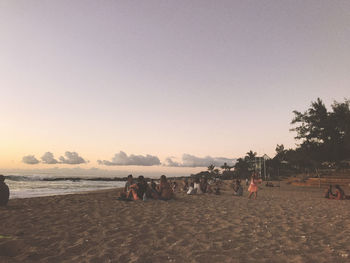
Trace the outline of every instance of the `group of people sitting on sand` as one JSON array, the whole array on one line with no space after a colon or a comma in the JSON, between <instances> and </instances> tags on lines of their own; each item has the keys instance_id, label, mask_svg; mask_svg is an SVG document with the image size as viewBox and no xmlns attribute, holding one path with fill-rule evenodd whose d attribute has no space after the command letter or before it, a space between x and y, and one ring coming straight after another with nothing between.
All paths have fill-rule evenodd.
<instances>
[{"instance_id":1,"label":"group of people sitting on sand","mask_svg":"<svg viewBox=\"0 0 350 263\"><path fill-rule=\"evenodd\" d=\"M201 178L197 177L189 181L187 178L182 181L183 185L178 186L178 182L169 182L164 174L162 175L158 185L153 178L148 182L142 175L138 177L136 181L134 180L132 175L128 175L125 186L118 199L123 201L142 200L154 199L155 200L169 200L175 198L175 191L184 191L187 195L210 194L214 194L219 195L222 182L221 180L214 178L209 180L204 177ZM254 173L251 178L250 184L248 190L250 192L249 197L250 199L253 194L255 200L257 196L258 186L262 179L258 179L256 174ZM243 196L243 187L240 179L235 179L232 184L233 196Z\"/></svg>"},{"instance_id":2,"label":"group of people sitting on sand","mask_svg":"<svg viewBox=\"0 0 350 263\"><path fill-rule=\"evenodd\" d=\"M345 195L345 193L343 189L338 185L335 185L335 189L336 189L334 193L333 192L333 187L334 186L330 185L329 186L325 191L324 197L328 199L341 200L350 199L350 196Z\"/></svg>"},{"instance_id":3,"label":"group of people sitting on sand","mask_svg":"<svg viewBox=\"0 0 350 263\"><path fill-rule=\"evenodd\" d=\"M204 193L220 195L220 187L221 181L213 179L209 180L205 177L201 178L196 178L190 181L188 179L184 179L182 187L178 187L177 182L168 182L166 176L162 174L158 185L153 178L148 182L142 175L137 178L137 181L134 181L133 176L129 174L124 188L120 195L119 200L129 201L136 200L146 200L150 199L161 200L169 200L175 197L174 191L181 190L189 195L204 194ZM343 189L339 185L335 185L335 191L333 194L333 188L331 184L326 190L324 196L325 198L330 199L339 200L350 199L350 196L346 196ZM253 173L250 182L248 189L249 193L249 200L253 195L253 199L257 199L258 185L262 183L262 180L258 178L257 174ZM0 205L6 204L8 200L8 188L4 182L4 177L0 175ZM243 196L243 187L240 179L234 179L231 186L233 190L233 196Z\"/></svg>"},{"instance_id":4,"label":"group of people sitting on sand","mask_svg":"<svg viewBox=\"0 0 350 263\"><path fill-rule=\"evenodd\" d=\"M169 200L175 197L173 188L167 180L165 175L161 175L159 184L157 185L153 179L148 183L142 175L138 177L137 181L135 182L132 175L127 176L127 181L125 185L124 190L120 195L119 200L129 201L136 200L142 200L146 201L147 199L164 200Z\"/></svg>"},{"instance_id":5,"label":"group of people sitting on sand","mask_svg":"<svg viewBox=\"0 0 350 263\"><path fill-rule=\"evenodd\" d=\"M198 178L199 177L196 178L190 182L186 179L183 182L183 186L182 190L188 194L188 195L203 194L205 193L212 194L212 193L218 195L220 194L220 191L219 182L214 180L209 180L209 182L207 178Z\"/></svg>"}]
</instances>

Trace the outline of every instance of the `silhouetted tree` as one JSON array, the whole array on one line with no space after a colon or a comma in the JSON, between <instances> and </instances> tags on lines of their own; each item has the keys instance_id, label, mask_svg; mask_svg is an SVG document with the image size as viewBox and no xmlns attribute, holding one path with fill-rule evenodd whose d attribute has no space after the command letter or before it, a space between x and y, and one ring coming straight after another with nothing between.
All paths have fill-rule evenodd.
<instances>
[{"instance_id":1,"label":"silhouetted tree","mask_svg":"<svg viewBox=\"0 0 350 263\"><path fill-rule=\"evenodd\" d=\"M210 173L214 173L213 172L215 168L215 165L212 164L207 167L209 168L207 168Z\"/></svg>"},{"instance_id":2,"label":"silhouetted tree","mask_svg":"<svg viewBox=\"0 0 350 263\"><path fill-rule=\"evenodd\" d=\"M248 163L249 167L248 167L250 171L254 170L255 168L255 164L257 153L252 151L251 149L248 153L247 151L245 158L244 156L244 160Z\"/></svg>"},{"instance_id":3,"label":"silhouetted tree","mask_svg":"<svg viewBox=\"0 0 350 263\"><path fill-rule=\"evenodd\" d=\"M257 153L252 151L251 149L250 151L246 153L246 157L245 158L249 160L254 160L257 155Z\"/></svg>"},{"instance_id":4,"label":"silhouetted tree","mask_svg":"<svg viewBox=\"0 0 350 263\"><path fill-rule=\"evenodd\" d=\"M224 170L224 172L228 172L234 167L232 166L227 165L226 161L224 164L225 165L220 166L222 167L220 168Z\"/></svg>"},{"instance_id":5,"label":"silhouetted tree","mask_svg":"<svg viewBox=\"0 0 350 263\"><path fill-rule=\"evenodd\" d=\"M249 165L248 161L244 158L239 158L234 166L235 170L236 177L243 178L249 177L250 173L249 169Z\"/></svg>"},{"instance_id":6,"label":"silhouetted tree","mask_svg":"<svg viewBox=\"0 0 350 263\"><path fill-rule=\"evenodd\" d=\"M295 116L290 124L298 125L290 130L295 131L297 134L295 138L301 142L295 151L298 155L303 157L304 167L318 167L323 162L338 162L350 158L350 101L345 99L345 101L341 103L335 101L332 105L332 112L328 112L324 104L319 97L316 101L311 103L311 107L306 111L302 113L298 111L293 111Z\"/></svg>"},{"instance_id":7,"label":"silhouetted tree","mask_svg":"<svg viewBox=\"0 0 350 263\"><path fill-rule=\"evenodd\" d=\"M279 145L278 143L275 149L276 153L276 154L274 158L276 158L279 162L280 160L280 162L285 160L286 156L287 149L286 151L283 144Z\"/></svg>"}]
</instances>

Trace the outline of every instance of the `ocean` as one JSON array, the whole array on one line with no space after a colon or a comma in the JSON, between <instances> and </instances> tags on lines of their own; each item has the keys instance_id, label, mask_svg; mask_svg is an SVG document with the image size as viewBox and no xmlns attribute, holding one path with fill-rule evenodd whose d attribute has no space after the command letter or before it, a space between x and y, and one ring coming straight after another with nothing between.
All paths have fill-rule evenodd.
<instances>
[{"instance_id":1,"label":"ocean","mask_svg":"<svg viewBox=\"0 0 350 263\"><path fill-rule=\"evenodd\" d=\"M49 177L34 175L30 176L16 175L5 175L5 183L9 186L10 192L10 199L38 197L44 196L61 195L72 194L82 192L98 190L116 188L123 187L126 183L119 178L104 178L66 177Z\"/></svg>"}]
</instances>

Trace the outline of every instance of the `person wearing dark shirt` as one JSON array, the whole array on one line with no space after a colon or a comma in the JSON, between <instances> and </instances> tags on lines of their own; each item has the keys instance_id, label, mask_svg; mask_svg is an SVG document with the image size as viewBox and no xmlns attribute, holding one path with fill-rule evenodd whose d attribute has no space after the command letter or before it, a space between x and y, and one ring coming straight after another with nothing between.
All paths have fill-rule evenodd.
<instances>
[{"instance_id":1,"label":"person wearing dark shirt","mask_svg":"<svg viewBox=\"0 0 350 263\"><path fill-rule=\"evenodd\" d=\"M2 175L0 175L0 206L6 206L8 202L10 193L9 194L9 189L5 182L5 177Z\"/></svg>"},{"instance_id":2,"label":"person wearing dark shirt","mask_svg":"<svg viewBox=\"0 0 350 263\"><path fill-rule=\"evenodd\" d=\"M147 182L143 176L142 175L138 177L137 190L137 194L140 199L144 199L144 197L148 192L149 189L148 186Z\"/></svg>"},{"instance_id":3,"label":"person wearing dark shirt","mask_svg":"<svg viewBox=\"0 0 350 263\"><path fill-rule=\"evenodd\" d=\"M329 186L325 191L324 197L328 199L332 199L333 196L334 198L334 195L332 191L332 185L329 185Z\"/></svg>"},{"instance_id":4,"label":"person wearing dark shirt","mask_svg":"<svg viewBox=\"0 0 350 263\"><path fill-rule=\"evenodd\" d=\"M130 200L145 200L146 198L146 196L149 192L149 188L147 182L143 176L141 176L143 175L139 176L137 180L138 180L137 183L130 186L130 189L127 195L127 198Z\"/></svg>"},{"instance_id":5,"label":"person wearing dark shirt","mask_svg":"<svg viewBox=\"0 0 350 263\"><path fill-rule=\"evenodd\" d=\"M157 189L157 185L153 179L152 179L150 183L149 189L149 193L147 197L155 199L159 199L159 193Z\"/></svg>"}]
</instances>

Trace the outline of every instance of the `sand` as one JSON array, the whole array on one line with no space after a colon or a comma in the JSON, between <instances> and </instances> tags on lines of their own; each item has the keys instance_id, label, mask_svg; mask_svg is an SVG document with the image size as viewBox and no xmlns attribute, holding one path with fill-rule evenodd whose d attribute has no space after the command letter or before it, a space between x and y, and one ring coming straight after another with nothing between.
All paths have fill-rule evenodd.
<instances>
[{"instance_id":1,"label":"sand","mask_svg":"<svg viewBox=\"0 0 350 263\"><path fill-rule=\"evenodd\" d=\"M117 190L72 195L10 200L8 207L0 209L0 262L350 262L350 201L325 200L322 196L323 189L300 187L282 184L280 188L269 188L262 186L257 200L248 200L246 190L243 197L233 197L230 191L224 191L221 196L211 195L188 196L182 193L177 193L177 199L169 201L124 202L116 200Z\"/></svg>"}]
</instances>

